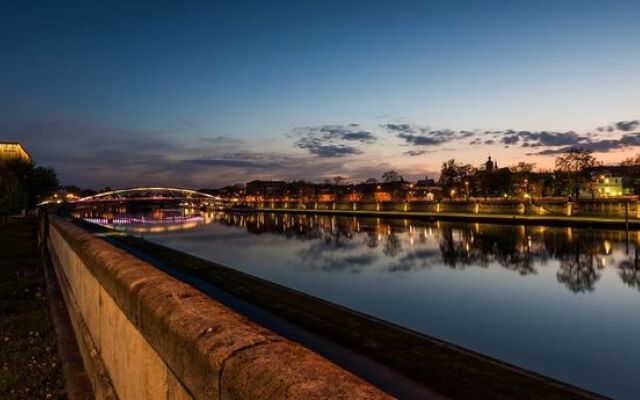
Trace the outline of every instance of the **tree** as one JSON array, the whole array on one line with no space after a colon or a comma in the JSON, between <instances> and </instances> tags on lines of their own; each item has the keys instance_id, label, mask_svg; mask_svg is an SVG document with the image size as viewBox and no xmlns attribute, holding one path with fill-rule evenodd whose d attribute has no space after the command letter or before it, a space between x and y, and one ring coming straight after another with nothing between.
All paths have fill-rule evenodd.
<instances>
[{"instance_id":1,"label":"tree","mask_svg":"<svg viewBox=\"0 0 640 400\"><path fill-rule=\"evenodd\" d=\"M372 184L378 183L378 180L377 179L372 177L373 178L370 178L366 179L365 183Z\"/></svg>"},{"instance_id":2,"label":"tree","mask_svg":"<svg viewBox=\"0 0 640 400\"><path fill-rule=\"evenodd\" d=\"M625 167L626 171L624 175L625 186L629 186L633 187L635 195L640 193L640 152L634 156L627 158L620 163L620 166Z\"/></svg>"},{"instance_id":3,"label":"tree","mask_svg":"<svg viewBox=\"0 0 640 400\"><path fill-rule=\"evenodd\" d=\"M467 164L460 164L456 163L455 159L450 159L442 164L440 177L438 181L442 188L445 195L450 195L452 198L456 192L459 193L464 185L466 189L465 182L468 182L475 171L471 165Z\"/></svg>"},{"instance_id":4,"label":"tree","mask_svg":"<svg viewBox=\"0 0 640 400\"><path fill-rule=\"evenodd\" d=\"M44 167L33 167L29 172L24 188L28 199L28 207L34 207L44 199L44 198L57 190L59 186L59 182L56 173L52 168Z\"/></svg>"},{"instance_id":5,"label":"tree","mask_svg":"<svg viewBox=\"0 0 640 400\"><path fill-rule=\"evenodd\" d=\"M382 179L385 183L402 181L404 180L402 176L397 172L394 170L390 170L385 172L382 174Z\"/></svg>"},{"instance_id":6,"label":"tree","mask_svg":"<svg viewBox=\"0 0 640 400\"><path fill-rule=\"evenodd\" d=\"M512 174L512 176L514 185L517 193L524 194L528 194L531 190L532 186L530 182L535 165L535 163L519 162L519 163L509 168Z\"/></svg>"},{"instance_id":7,"label":"tree","mask_svg":"<svg viewBox=\"0 0 640 400\"><path fill-rule=\"evenodd\" d=\"M542 182L542 193L543 197L550 196L562 196L567 195L567 188L563 187L561 180L557 171L555 172L546 174Z\"/></svg>"},{"instance_id":8,"label":"tree","mask_svg":"<svg viewBox=\"0 0 640 400\"><path fill-rule=\"evenodd\" d=\"M22 188L18 179L12 171L7 168L0 165L0 223L6 222L7 217L18 213L23 209L26 203L26 196Z\"/></svg>"},{"instance_id":9,"label":"tree","mask_svg":"<svg viewBox=\"0 0 640 400\"><path fill-rule=\"evenodd\" d=\"M39 167L29 162L22 160L9 160L11 161L0 162L0 215L4 220L8 215L17 214L21 209L35 207L43 198L57 190L58 186L58 180L55 172L52 168Z\"/></svg>"},{"instance_id":10,"label":"tree","mask_svg":"<svg viewBox=\"0 0 640 400\"><path fill-rule=\"evenodd\" d=\"M570 189L576 200L579 199L580 190L589 179L589 175L591 171L597 164L596 158L592 155L592 151L584 148L577 148L569 150L555 160L556 169L566 176Z\"/></svg>"},{"instance_id":11,"label":"tree","mask_svg":"<svg viewBox=\"0 0 640 400\"><path fill-rule=\"evenodd\" d=\"M334 186L339 186L345 183L346 180L347 179L341 176L336 176L330 179Z\"/></svg>"},{"instance_id":12,"label":"tree","mask_svg":"<svg viewBox=\"0 0 640 400\"><path fill-rule=\"evenodd\" d=\"M522 175L527 175L532 173L534 169L536 164L534 163L523 162L519 162L519 163L511 167L510 168L511 172L515 174Z\"/></svg>"},{"instance_id":13,"label":"tree","mask_svg":"<svg viewBox=\"0 0 640 400\"><path fill-rule=\"evenodd\" d=\"M639 153L635 155L635 156L627 158L620 163L621 166L632 167L639 167L640 165L640 153Z\"/></svg>"}]
</instances>

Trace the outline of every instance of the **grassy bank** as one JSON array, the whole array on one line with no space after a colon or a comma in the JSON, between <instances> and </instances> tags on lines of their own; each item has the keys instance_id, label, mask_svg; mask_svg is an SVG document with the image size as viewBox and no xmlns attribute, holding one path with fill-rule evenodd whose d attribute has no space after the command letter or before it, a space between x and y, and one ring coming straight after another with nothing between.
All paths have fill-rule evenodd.
<instances>
[{"instance_id":1,"label":"grassy bank","mask_svg":"<svg viewBox=\"0 0 640 400\"><path fill-rule=\"evenodd\" d=\"M60 361L57 352L54 331L49 315L46 297L46 284L43 270L37 251L36 219L11 219L0 227L0 398L19 399L66 399Z\"/></svg>"}]
</instances>

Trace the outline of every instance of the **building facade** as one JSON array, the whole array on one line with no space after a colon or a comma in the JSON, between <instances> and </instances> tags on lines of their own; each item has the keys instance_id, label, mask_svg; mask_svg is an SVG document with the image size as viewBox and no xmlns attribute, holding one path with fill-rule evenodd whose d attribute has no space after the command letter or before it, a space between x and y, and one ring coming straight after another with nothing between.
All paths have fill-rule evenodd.
<instances>
[{"instance_id":1,"label":"building facade","mask_svg":"<svg viewBox=\"0 0 640 400\"><path fill-rule=\"evenodd\" d=\"M623 188L623 177L613 176L609 174L602 174L595 178L594 190L596 197L610 197L621 196L629 194L630 190Z\"/></svg>"},{"instance_id":2,"label":"building facade","mask_svg":"<svg viewBox=\"0 0 640 400\"><path fill-rule=\"evenodd\" d=\"M10 142L0 142L0 162L18 159L23 160L27 162L31 162L31 158L24 148L20 143Z\"/></svg>"}]
</instances>

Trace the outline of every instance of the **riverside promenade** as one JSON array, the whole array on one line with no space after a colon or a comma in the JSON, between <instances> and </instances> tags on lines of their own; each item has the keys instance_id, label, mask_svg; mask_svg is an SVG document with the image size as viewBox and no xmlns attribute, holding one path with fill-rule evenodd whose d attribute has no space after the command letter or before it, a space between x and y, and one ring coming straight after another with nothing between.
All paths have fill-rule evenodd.
<instances>
[{"instance_id":1,"label":"riverside promenade","mask_svg":"<svg viewBox=\"0 0 640 400\"><path fill-rule=\"evenodd\" d=\"M454 221L475 222L534 225L585 226L590 226L604 228L623 229L627 227L631 230L640 230L640 220L615 217L563 216L548 216L505 214L485 214L444 212L442 213L411 211L404 212L398 211L377 211L323 210L284 208L256 208L260 212L327 214L350 216L377 217L386 218L447 220Z\"/></svg>"},{"instance_id":2,"label":"riverside promenade","mask_svg":"<svg viewBox=\"0 0 640 400\"><path fill-rule=\"evenodd\" d=\"M640 209L637 198L623 198L621 199L596 199L573 202L562 200L528 201L499 200L483 201L479 200L435 202L389 202L377 203L355 202L247 202L242 204L260 212L301 213L390 218L440 220L533 225L550 225L592 227L640 230Z\"/></svg>"}]
</instances>

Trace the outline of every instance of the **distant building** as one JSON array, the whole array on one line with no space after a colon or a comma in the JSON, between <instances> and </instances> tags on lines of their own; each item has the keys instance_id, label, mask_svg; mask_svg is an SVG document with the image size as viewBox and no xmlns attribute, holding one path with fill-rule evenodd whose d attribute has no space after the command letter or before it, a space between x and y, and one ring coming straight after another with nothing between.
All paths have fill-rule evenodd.
<instances>
[{"instance_id":1,"label":"distant building","mask_svg":"<svg viewBox=\"0 0 640 400\"><path fill-rule=\"evenodd\" d=\"M0 142L0 162L12 160L19 159L23 160L27 162L31 162L31 157L26 151L20 143L10 142Z\"/></svg>"},{"instance_id":2,"label":"distant building","mask_svg":"<svg viewBox=\"0 0 640 400\"><path fill-rule=\"evenodd\" d=\"M285 190L287 183L283 181L268 181L254 180L246 184L246 201L270 201L279 200L285 194Z\"/></svg>"},{"instance_id":3,"label":"distant building","mask_svg":"<svg viewBox=\"0 0 640 400\"><path fill-rule=\"evenodd\" d=\"M484 166L486 171L490 171L497 170L498 168L497 162L492 160L491 156L489 156L487 161L485 162Z\"/></svg>"},{"instance_id":4,"label":"distant building","mask_svg":"<svg viewBox=\"0 0 640 400\"><path fill-rule=\"evenodd\" d=\"M593 187L593 194L597 197L613 197L626 195L630 193L630 190L623 188L623 178L618 176L614 176L607 173L602 174L598 175L594 178Z\"/></svg>"},{"instance_id":5,"label":"distant building","mask_svg":"<svg viewBox=\"0 0 640 400\"><path fill-rule=\"evenodd\" d=\"M440 185L438 185L436 181L427 177L423 180L419 180L415 183L414 190L414 198L419 199L423 199L429 201L433 201L442 197L442 191Z\"/></svg>"}]
</instances>

